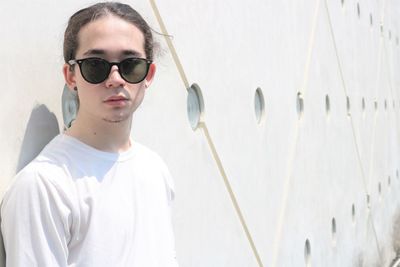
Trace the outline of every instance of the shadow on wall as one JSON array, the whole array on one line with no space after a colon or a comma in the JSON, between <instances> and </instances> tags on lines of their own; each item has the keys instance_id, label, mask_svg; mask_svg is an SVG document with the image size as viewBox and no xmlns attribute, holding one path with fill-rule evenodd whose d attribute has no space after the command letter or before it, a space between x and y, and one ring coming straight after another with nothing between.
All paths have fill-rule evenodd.
<instances>
[{"instance_id":1,"label":"shadow on wall","mask_svg":"<svg viewBox=\"0 0 400 267\"><path fill-rule=\"evenodd\" d=\"M44 105L42 104L37 106L32 110L26 129L21 149L17 166L16 172L18 172L37 156L40 152L54 137L60 133L58 122L56 116Z\"/></svg>"}]
</instances>

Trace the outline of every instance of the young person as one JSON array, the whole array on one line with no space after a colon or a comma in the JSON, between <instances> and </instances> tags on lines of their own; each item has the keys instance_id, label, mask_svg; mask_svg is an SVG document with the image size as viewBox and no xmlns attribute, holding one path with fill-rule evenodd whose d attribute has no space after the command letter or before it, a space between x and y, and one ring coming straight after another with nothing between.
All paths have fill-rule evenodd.
<instances>
[{"instance_id":1,"label":"young person","mask_svg":"<svg viewBox=\"0 0 400 267\"><path fill-rule=\"evenodd\" d=\"M67 86L78 94L79 108L76 119L68 130L54 138L37 157L18 174L13 184L4 197L1 209L1 230L3 235L7 266L38 266L42 267L69 266L100 266L177 267L170 213L170 207L173 196L173 185L168 169L160 157L142 145L130 139L131 126L133 113L142 102L146 90L152 82L156 69L153 61L153 40L151 30L148 25L138 13L128 5L113 2L99 3L79 11L72 16L65 32L63 72Z\"/></svg>"}]
</instances>

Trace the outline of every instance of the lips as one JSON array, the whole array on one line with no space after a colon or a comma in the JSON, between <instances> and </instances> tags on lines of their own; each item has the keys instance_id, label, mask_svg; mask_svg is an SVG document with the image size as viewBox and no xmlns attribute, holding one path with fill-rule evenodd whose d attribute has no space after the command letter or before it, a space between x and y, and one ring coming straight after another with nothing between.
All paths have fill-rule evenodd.
<instances>
[{"instance_id":1,"label":"lips","mask_svg":"<svg viewBox=\"0 0 400 267\"><path fill-rule=\"evenodd\" d=\"M108 102L119 101L126 101L129 99L123 96L110 96L112 97L108 97L104 102Z\"/></svg>"},{"instance_id":2,"label":"lips","mask_svg":"<svg viewBox=\"0 0 400 267\"><path fill-rule=\"evenodd\" d=\"M114 106L122 106L126 105L129 100L129 99L123 96L110 96L112 97L108 97L105 101L104 99L104 103Z\"/></svg>"}]
</instances>

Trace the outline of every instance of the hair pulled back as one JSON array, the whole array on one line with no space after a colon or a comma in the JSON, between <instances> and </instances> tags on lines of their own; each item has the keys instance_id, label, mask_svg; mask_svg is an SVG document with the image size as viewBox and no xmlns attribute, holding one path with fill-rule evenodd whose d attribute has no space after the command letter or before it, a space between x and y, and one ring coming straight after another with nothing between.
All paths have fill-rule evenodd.
<instances>
[{"instance_id":1,"label":"hair pulled back","mask_svg":"<svg viewBox=\"0 0 400 267\"><path fill-rule=\"evenodd\" d=\"M120 18L136 26L144 35L144 47L146 58L153 60L153 48L154 44L151 29L147 23L138 12L128 5L117 2L101 2L103 3L98 3L78 11L70 17L64 36L64 42L63 49L64 59L66 63L70 60L75 58L79 45L78 40L78 34L81 28L91 22L108 15L112 15Z\"/></svg>"}]
</instances>

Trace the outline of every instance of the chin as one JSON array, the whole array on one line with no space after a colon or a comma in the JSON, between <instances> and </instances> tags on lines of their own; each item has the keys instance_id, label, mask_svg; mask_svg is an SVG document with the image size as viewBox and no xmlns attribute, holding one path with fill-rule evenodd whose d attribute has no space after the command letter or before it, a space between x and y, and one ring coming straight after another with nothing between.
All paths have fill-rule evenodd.
<instances>
[{"instance_id":1,"label":"chin","mask_svg":"<svg viewBox=\"0 0 400 267\"><path fill-rule=\"evenodd\" d=\"M124 122L129 120L131 116L127 115L125 116L118 116L108 117L104 117L103 120L104 121L111 123L119 123Z\"/></svg>"}]
</instances>

